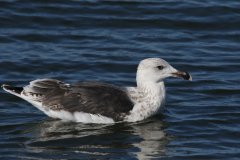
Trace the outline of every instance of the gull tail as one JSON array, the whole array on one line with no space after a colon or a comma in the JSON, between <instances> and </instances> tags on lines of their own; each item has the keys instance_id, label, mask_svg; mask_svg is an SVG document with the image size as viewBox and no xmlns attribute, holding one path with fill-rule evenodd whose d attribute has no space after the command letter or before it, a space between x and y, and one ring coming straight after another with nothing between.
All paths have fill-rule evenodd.
<instances>
[{"instance_id":1,"label":"gull tail","mask_svg":"<svg viewBox=\"0 0 240 160\"><path fill-rule=\"evenodd\" d=\"M1 87L6 91L17 96L23 98L21 96L21 92L24 90L23 87L13 87L5 84L4 83Z\"/></svg>"},{"instance_id":2,"label":"gull tail","mask_svg":"<svg viewBox=\"0 0 240 160\"><path fill-rule=\"evenodd\" d=\"M10 93L23 99L27 101L45 113L45 111L43 107L42 108L42 104L41 99L42 101L42 96L30 92L26 92L26 90L22 87L14 87L4 84L3 83L2 87L5 91Z\"/></svg>"}]
</instances>

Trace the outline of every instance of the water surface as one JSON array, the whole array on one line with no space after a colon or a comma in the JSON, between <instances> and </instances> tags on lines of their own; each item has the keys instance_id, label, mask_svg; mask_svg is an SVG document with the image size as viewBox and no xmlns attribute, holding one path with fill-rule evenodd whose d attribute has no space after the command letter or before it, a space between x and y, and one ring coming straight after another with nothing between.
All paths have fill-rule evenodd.
<instances>
[{"instance_id":1,"label":"water surface","mask_svg":"<svg viewBox=\"0 0 240 160\"><path fill-rule=\"evenodd\" d=\"M239 124L240 120L240 89L239 85L240 73L240 3L236 0L223 1L219 0L205 1L192 0L188 1L167 0L157 1L124 0L120 1L80 1L76 0L66 1L34 1L2 0L0 4L0 83L18 86L24 86L34 79L50 77L69 83L77 81L92 80L110 83L121 86L136 86L135 77L138 63L145 58L152 57L159 57L166 60L177 69L189 72L193 78L192 82L171 78L166 80L167 96L167 105L163 113L140 122L109 125L101 124L88 124L69 122L49 118L31 105L19 98L0 90L0 159L142 159L236 159L240 158L239 140L240 134Z\"/></svg>"}]
</instances>

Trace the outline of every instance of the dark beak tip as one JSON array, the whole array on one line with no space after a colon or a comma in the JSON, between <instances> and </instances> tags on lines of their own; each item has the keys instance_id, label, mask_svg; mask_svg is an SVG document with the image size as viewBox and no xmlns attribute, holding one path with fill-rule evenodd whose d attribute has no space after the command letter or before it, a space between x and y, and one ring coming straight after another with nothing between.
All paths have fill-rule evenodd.
<instances>
[{"instance_id":1,"label":"dark beak tip","mask_svg":"<svg viewBox=\"0 0 240 160\"><path fill-rule=\"evenodd\" d=\"M172 77L176 77L181 78L185 80L189 80L192 81L192 76L187 72L179 71L176 73L171 74L174 76Z\"/></svg>"},{"instance_id":2,"label":"dark beak tip","mask_svg":"<svg viewBox=\"0 0 240 160\"><path fill-rule=\"evenodd\" d=\"M192 77L188 72L189 78L188 80L192 81Z\"/></svg>"},{"instance_id":3,"label":"dark beak tip","mask_svg":"<svg viewBox=\"0 0 240 160\"><path fill-rule=\"evenodd\" d=\"M182 77L184 80L188 80L192 81L192 76L187 72L183 72L186 73L182 75Z\"/></svg>"}]
</instances>

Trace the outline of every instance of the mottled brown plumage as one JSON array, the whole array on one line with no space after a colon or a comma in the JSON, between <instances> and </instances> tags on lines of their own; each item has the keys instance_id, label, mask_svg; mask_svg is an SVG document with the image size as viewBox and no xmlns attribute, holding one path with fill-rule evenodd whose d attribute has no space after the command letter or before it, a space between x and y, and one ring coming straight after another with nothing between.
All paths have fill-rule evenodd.
<instances>
[{"instance_id":1,"label":"mottled brown plumage","mask_svg":"<svg viewBox=\"0 0 240 160\"><path fill-rule=\"evenodd\" d=\"M42 101L42 105L47 107L53 110L63 110L67 111L71 113L77 112L81 112L95 114L99 114L111 118L116 122L123 120L124 116L126 116L133 107L134 105L132 101L128 97L124 89L115 85L99 82L93 82L89 81L81 82L76 82L71 84L67 84L58 80L52 79L44 79L40 80L37 80L30 83L30 85L24 88L27 92L36 94L40 94L43 96Z\"/></svg>"}]
</instances>

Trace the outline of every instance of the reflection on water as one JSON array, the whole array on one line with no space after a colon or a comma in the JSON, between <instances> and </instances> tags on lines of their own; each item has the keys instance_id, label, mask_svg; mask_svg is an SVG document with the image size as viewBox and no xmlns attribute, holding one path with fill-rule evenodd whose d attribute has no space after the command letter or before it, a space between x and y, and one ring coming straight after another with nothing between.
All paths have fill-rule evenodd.
<instances>
[{"instance_id":1,"label":"reflection on water","mask_svg":"<svg viewBox=\"0 0 240 160\"><path fill-rule=\"evenodd\" d=\"M139 143L132 144L140 149L140 152L136 153L138 159L143 159L156 157L160 158L161 157L165 157L165 154L167 151L164 147L168 144L171 139L172 139L171 136L166 134L166 129L167 127L166 122L160 121L151 121L151 119L148 123L144 122L142 124L134 125L130 126L133 128L135 134L142 138L142 141Z\"/></svg>"},{"instance_id":2,"label":"reflection on water","mask_svg":"<svg viewBox=\"0 0 240 160\"><path fill-rule=\"evenodd\" d=\"M171 136L166 134L167 124L158 117L154 117L142 122L132 123L106 124L88 124L60 121L62 120L47 119L36 124L24 130L24 133L30 133L30 140L21 144L30 153L43 153L49 156L51 155L72 156L73 154L86 157L103 156L111 157L113 155L122 157L131 155L140 159L150 158L164 156L167 150L164 148L172 138ZM24 158L30 158L32 157L24 156Z\"/></svg>"}]
</instances>

